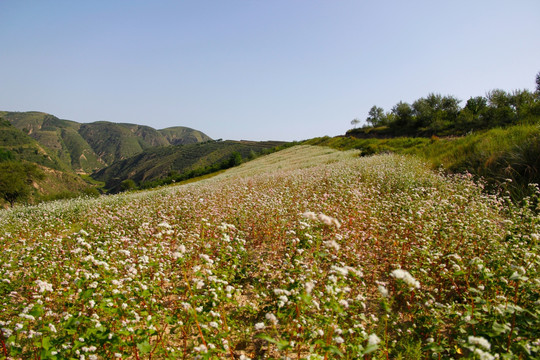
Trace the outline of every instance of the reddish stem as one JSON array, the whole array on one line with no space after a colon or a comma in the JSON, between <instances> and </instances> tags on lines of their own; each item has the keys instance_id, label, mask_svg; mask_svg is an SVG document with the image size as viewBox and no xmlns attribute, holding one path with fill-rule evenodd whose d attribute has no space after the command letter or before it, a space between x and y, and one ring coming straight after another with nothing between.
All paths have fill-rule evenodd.
<instances>
[{"instance_id":1,"label":"reddish stem","mask_svg":"<svg viewBox=\"0 0 540 360\"><path fill-rule=\"evenodd\" d=\"M140 360L139 358L137 348L135 343L134 346L135 356L136 360ZM133 335L129 336L131 337L131 341L133 342Z\"/></svg>"},{"instance_id":2,"label":"reddish stem","mask_svg":"<svg viewBox=\"0 0 540 360\"><path fill-rule=\"evenodd\" d=\"M516 311L514 310L511 329L508 339L507 344L507 352L509 352L510 344L511 346L511 341L513 333L515 326ZM516 281L515 285L515 289L514 304L517 305L518 292L519 288L519 281Z\"/></svg>"},{"instance_id":3,"label":"reddish stem","mask_svg":"<svg viewBox=\"0 0 540 360\"><path fill-rule=\"evenodd\" d=\"M0 332L0 342L1 342L4 355L7 359L8 356L7 349L4 341L4 337L1 331Z\"/></svg>"}]
</instances>

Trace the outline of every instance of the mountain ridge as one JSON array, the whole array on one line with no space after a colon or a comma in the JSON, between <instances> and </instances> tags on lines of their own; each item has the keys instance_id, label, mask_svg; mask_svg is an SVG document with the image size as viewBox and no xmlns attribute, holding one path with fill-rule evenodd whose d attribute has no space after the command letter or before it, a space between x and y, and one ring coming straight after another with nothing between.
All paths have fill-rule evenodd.
<instances>
[{"instance_id":1,"label":"mountain ridge","mask_svg":"<svg viewBox=\"0 0 540 360\"><path fill-rule=\"evenodd\" d=\"M0 111L0 118L3 118L48 150L49 156L57 157L62 164L56 167L62 170L70 169L74 172L81 174L88 174L110 165L117 161L136 155L149 148L173 145L190 144L212 140L209 136L198 130L181 126L175 126L159 130L149 126L123 122L119 123L106 121L99 121L88 123L81 123L71 120L65 120L44 112L34 111L22 112Z\"/></svg>"}]
</instances>

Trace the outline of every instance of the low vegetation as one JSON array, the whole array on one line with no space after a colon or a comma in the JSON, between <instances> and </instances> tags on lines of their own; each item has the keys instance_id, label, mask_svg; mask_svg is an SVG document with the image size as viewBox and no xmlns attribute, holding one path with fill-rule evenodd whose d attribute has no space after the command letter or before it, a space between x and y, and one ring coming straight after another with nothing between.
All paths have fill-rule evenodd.
<instances>
[{"instance_id":1,"label":"low vegetation","mask_svg":"<svg viewBox=\"0 0 540 360\"><path fill-rule=\"evenodd\" d=\"M111 193L138 188L151 188L197 177L238 165L243 162L253 159L262 154L266 154L282 148L287 143L275 141L258 142L254 141L209 141L201 143L164 147L157 147L146 150L140 154L118 162L93 174L92 178L105 182L105 188Z\"/></svg>"},{"instance_id":2,"label":"low vegetation","mask_svg":"<svg viewBox=\"0 0 540 360\"><path fill-rule=\"evenodd\" d=\"M334 138L317 138L306 141L305 144L328 146L341 150L357 149L361 151L362 156L391 152L418 156L428 161L433 169L443 168L452 173L460 173L467 172L486 182L488 189L493 192L502 189L510 191L512 198L517 201L532 194L529 184L534 183L540 183L540 124L519 125L476 132L461 137L431 138L418 137L372 138L338 137Z\"/></svg>"},{"instance_id":3,"label":"low vegetation","mask_svg":"<svg viewBox=\"0 0 540 360\"><path fill-rule=\"evenodd\" d=\"M533 197L524 200L528 205L520 208L503 195L489 195L468 175L449 175L433 171L417 157L393 154L360 157L358 151L336 151L325 147L297 146L248 162L209 179L185 185L90 199L66 200L0 211L0 353L7 358L76 359L215 359L220 358L243 359L417 359L421 358L520 359L540 357L539 329L540 221Z\"/></svg>"}]
</instances>

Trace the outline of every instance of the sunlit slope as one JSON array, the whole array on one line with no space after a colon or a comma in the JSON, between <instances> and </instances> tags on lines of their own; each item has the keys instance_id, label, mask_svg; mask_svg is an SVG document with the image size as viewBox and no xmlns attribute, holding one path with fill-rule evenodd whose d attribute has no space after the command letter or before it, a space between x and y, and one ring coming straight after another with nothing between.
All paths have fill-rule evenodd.
<instances>
[{"instance_id":1,"label":"sunlit slope","mask_svg":"<svg viewBox=\"0 0 540 360\"><path fill-rule=\"evenodd\" d=\"M357 359L369 354L372 359L401 358L502 358L538 358L539 298L539 217L527 208L515 208L501 198L486 195L468 177L448 177L428 170L426 164L412 157L385 155L361 158L355 153L306 146L287 149L229 170L219 176L190 184L87 200L60 201L27 208L0 211L0 280L0 323L6 346L3 354L12 358L109 358L245 358Z\"/></svg>"},{"instance_id":2,"label":"sunlit slope","mask_svg":"<svg viewBox=\"0 0 540 360\"><path fill-rule=\"evenodd\" d=\"M74 121L61 119L46 113L33 111L29 112L16 112L0 111L0 117L12 123L14 127L22 131L28 136L34 139L43 147L59 160L64 170L69 169L76 172L90 173L118 161L140 153L146 149L181 144L192 144L211 140L208 136L197 130L181 126L158 130L148 126L126 123L118 123L103 121L99 121L91 123L79 123Z\"/></svg>"}]
</instances>

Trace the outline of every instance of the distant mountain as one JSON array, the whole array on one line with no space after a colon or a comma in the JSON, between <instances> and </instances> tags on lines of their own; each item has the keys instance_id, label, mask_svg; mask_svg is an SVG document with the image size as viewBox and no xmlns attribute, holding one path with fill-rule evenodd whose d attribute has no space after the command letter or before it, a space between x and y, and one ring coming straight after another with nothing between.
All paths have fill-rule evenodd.
<instances>
[{"instance_id":1,"label":"distant mountain","mask_svg":"<svg viewBox=\"0 0 540 360\"><path fill-rule=\"evenodd\" d=\"M14 112L0 111L0 117L10 122L26 136L24 141L28 142L28 137L36 141L42 149L52 160L58 162L53 168L63 170L71 170L78 173L91 173L112 164L117 161L129 158L153 147L158 147L182 144L191 144L210 140L212 139L200 131L185 127L174 127L161 130L157 130L152 127L125 123L115 123L102 121L91 123L80 123L69 120L63 120L49 114L40 112Z\"/></svg>"},{"instance_id":2,"label":"distant mountain","mask_svg":"<svg viewBox=\"0 0 540 360\"><path fill-rule=\"evenodd\" d=\"M264 151L284 144L284 142L268 141L264 142L246 141L208 141L203 143L151 148L145 150L139 154L124 160L118 161L111 165L98 171L91 176L95 179L106 183L105 187L114 192L124 180L131 179L139 184L164 178L172 174L181 174L193 170L200 169L224 162L231 158L234 154L238 154L244 159L252 158Z\"/></svg>"},{"instance_id":3,"label":"distant mountain","mask_svg":"<svg viewBox=\"0 0 540 360\"><path fill-rule=\"evenodd\" d=\"M45 175L43 179L36 180L32 185L31 197L33 200L40 199L53 199L59 195L63 196L86 192L88 194L90 189L97 192L90 184L77 175L73 173L69 166L56 155L56 152L44 146L25 132L17 128L7 121L0 117L0 162L5 161L26 161L36 164L42 170ZM0 208L4 207L5 203L0 199Z\"/></svg>"},{"instance_id":4,"label":"distant mountain","mask_svg":"<svg viewBox=\"0 0 540 360\"><path fill-rule=\"evenodd\" d=\"M70 169L56 154L56 152L45 147L25 132L17 128L10 123L0 117L0 161L5 160L24 160L35 163L42 166L57 170L66 171L70 171Z\"/></svg>"},{"instance_id":5,"label":"distant mountain","mask_svg":"<svg viewBox=\"0 0 540 360\"><path fill-rule=\"evenodd\" d=\"M207 141L211 139L203 133L199 131L186 127L176 126L178 127L171 127L160 130L157 131L164 136L170 144L175 145L180 145L198 143Z\"/></svg>"}]
</instances>

